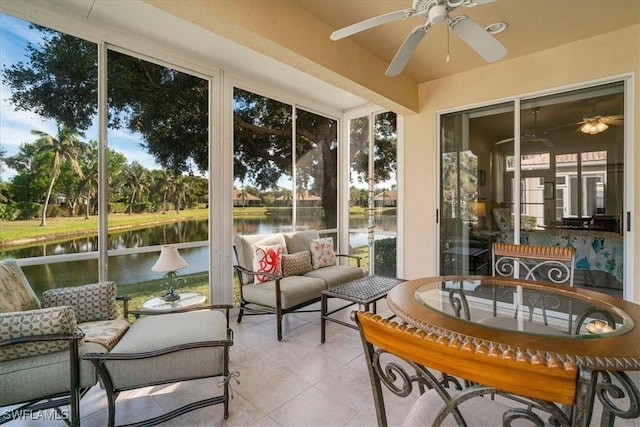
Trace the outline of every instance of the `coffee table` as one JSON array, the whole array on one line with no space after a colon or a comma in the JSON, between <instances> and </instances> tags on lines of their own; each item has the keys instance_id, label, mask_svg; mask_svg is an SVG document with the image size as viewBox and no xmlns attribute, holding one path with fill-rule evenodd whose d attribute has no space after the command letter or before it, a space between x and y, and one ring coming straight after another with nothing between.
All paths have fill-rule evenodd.
<instances>
[{"instance_id":1,"label":"coffee table","mask_svg":"<svg viewBox=\"0 0 640 427\"><path fill-rule=\"evenodd\" d=\"M364 306L364 310L369 311L371 304L373 304L373 313L376 313L376 302L380 299L385 297L389 291L397 285L405 281L404 279L371 275L322 291L321 296L321 343L325 342L326 321L337 323L357 330L356 324L348 323L330 316L335 313L357 304ZM338 298L343 300L350 301L350 303L328 312L328 298Z\"/></svg>"}]
</instances>

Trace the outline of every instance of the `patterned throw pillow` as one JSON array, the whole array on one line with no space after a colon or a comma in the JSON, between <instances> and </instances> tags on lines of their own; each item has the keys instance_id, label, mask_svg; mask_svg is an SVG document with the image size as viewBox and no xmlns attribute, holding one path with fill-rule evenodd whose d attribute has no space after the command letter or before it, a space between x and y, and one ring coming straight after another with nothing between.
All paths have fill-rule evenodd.
<instances>
[{"instance_id":1,"label":"patterned throw pillow","mask_svg":"<svg viewBox=\"0 0 640 427\"><path fill-rule=\"evenodd\" d=\"M265 246L261 245L255 245L254 249L253 266L253 271L267 273L280 276L281 274L281 262L283 250L281 245L269 245ZM257 283L262 283L273 279L266 276L256 274L255 279Z\"/></svg>"},{"instance_id":2,"label":"patterned throw pillow","mask_svg":"<svg viewBox=\"0 0 640 427\"><path fill-rule=\"evenodd\" d=\"M68 306L45 308L33 310L0 314L0 341L8 340L16 338L56 334L66 334L73 333L78 331L76 319L72 307ZM0 349L0 362L27 357L36 356L60 351L68 349L69 341L54 341L36 341L5 346Z\"/></svg>"},{"instance_id":3,"label":"patterned throw pillow","mask_svg":"<svg viewBox=\"0 0 640 427\"><path fill-rule=\"evenodd\" d=\"M310 251L303 251L292 254L284 254L282 258L282 273L284 277L303 275L313 270L311 262L311 255Z\"/></svg>"},{"instance_id":4,"label":"patterned throw pillow","mask_svg":"<svg viewBox=\"0 0 640 427\"><path fill-rule=\"evenodd\" d=\"M99 320L111 320L117 317L116 295L117 293L115 282L101 282L97 283L73 287L60 288L48 290L42 293L42 307L64 306L65 305L73 307L78 323Z\"/></svg>"},{"instance_id":5,"label":"patterned throw pillow","mask_svg":"<svg viewBox=\"0 0 640 427\"><path fill-rule=\"evenodd\" d=\"M498 228L502 232L506 232L512 230L512 222L510 209L500 208L494 208L493 213L494 219Z\"/></svg>"},{"instance_id":6,"label":"patterned throw pillow","mask_svg":"<svg viewBox=\"0 0 640 427\"><path fill-rule=\"evenodd\" d=\"M313 269L317 269L322 267L331 266L336 264L336 258L333 246L333 237L327 237L329 238L312 239L310 249Z\"/></svg>"}]
</instances>

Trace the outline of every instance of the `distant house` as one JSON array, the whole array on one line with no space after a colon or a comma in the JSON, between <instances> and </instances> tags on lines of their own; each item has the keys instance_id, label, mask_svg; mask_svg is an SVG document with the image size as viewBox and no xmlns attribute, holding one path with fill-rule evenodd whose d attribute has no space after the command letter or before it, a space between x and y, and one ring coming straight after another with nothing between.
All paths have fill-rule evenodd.
<instances>
[{"instance_id":1,"label":"distant house","mask_svg":"<svg viewBox=\"0 0 640 427\"><path fill-rule=\"evenodd\" d=\"M320 196L306 192L298 193L298 200L296 204L299 207L315 207L320 206L322 200ZM288 207L292 206L292 195L289 193L276 198L274 206Z\"/></svg>"},{"instance_id":2,"label":"distant house","mask_svg":"<svg viewBox=\"0 0 640 427\"><path fill-rule=\"evenodd\" d=\"M397 200L398 196L396 190L386 190L379 193L374 196L374 207L397 207Z\"/></svg>"},{"instance_id":3,"label":"distant house","mask_svg":"<svg viewBox=\"0 0 640 427\"><path fill-rule=\"evenodd\" d=\"M233 194L233 207L257 207L261 206L262 202L260 198L243 190L234 189Z\"/></svg>"}]
</instances>

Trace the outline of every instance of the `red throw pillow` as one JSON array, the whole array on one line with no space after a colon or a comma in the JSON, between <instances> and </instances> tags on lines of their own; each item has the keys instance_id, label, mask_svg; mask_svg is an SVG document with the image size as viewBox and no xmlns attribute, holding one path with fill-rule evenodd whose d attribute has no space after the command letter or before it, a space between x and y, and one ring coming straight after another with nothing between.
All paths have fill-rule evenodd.
<instances>
[{"instance_id":1,"label":"red throw pillow","mask_svg":"<svg viewBox=\"0 0 640 427\"><path fill-rule=\"evenodd\" d=\"M283 250L281 245L267 245L269 246L256 245L254 249L253 268L254 272L258 272L267 273L280 276L281 274L281 262ZM254 280L258 283L262 283L273 279L262 275L261 275L256 275Z\"/></svg>"}]
</instances>

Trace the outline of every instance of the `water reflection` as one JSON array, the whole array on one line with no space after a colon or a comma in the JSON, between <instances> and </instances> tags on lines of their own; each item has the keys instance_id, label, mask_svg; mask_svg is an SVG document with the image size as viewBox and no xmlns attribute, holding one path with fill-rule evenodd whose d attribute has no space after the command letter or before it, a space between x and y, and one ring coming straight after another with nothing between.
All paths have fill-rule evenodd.
<instances>
[{"instance_id":1,"label":"water reflection","mask_svg":"<svg viewBox=\"0 0 640 427\"><path fill-rule=\"evenodd\" d=\"M110 233L108 246L109 250L146 247L165 244L204 241L208 240L208 220L188 220L136 229L119 231ZM38 295L44 290L66 286L74 286L98 281L98 260L93 259L21 267ZM160 253L152 252L113 256L109 257L109 279L123 285L161 278L163 274L150 271ZM39 243L31 246L0 251L0 258L24 258L98 251L98 236L87 236L63 241ZM285 215L258 218L234 218L233 234L259 234L292 231L291 218ZM181 254L190 265L180 271L180 275L208 271L208 247L180 249ZM350 234L350 247L354 247L367 245L367 217L352 217L350 221L351 229L355 231ZM382 215L376 218L376 238L383 238L396 234L396 216ZM311 218L306 218L304 228L316 229L322 226L322 221L318 219L314 223Z\"/></svg>"}]
</instances>

